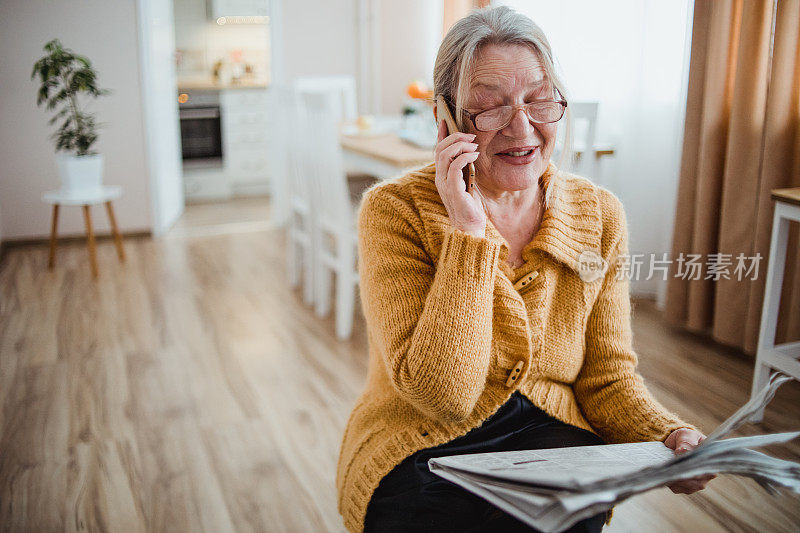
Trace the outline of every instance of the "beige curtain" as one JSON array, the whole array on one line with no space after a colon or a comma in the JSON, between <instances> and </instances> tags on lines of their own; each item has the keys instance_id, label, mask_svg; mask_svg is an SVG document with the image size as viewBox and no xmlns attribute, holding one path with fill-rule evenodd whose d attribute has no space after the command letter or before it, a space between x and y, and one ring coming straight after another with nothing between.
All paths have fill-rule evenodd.
<instances>
[{"instance_id":1,"label":"beige curtain","mask_svg":"<svg viewBox=\"0 0 800 533\"><path fill-rule=\"evenodd\" d=\"M474 8L480 8L490 5L490 0L443 0L443 37L456 21L464 17Z\"/></svg>"},{"instance_id":2,"label":"beige curtain","mask_svg":"<svg viewBox=\"0 0 800 533\"><path fill-rule=\"evenodd\" d=\"M690 330L709 334L714 340L754 355L757 344L768 258L774 203L770 197L771 189L800 186L800 0L696 0L695 4L685 128L672 253L673 260L682 254L701 254L704 263L712 253L762 257L756 279L691 280L678 278L675 261L668 281L665 315L669 321ZM776 342L800 340L800 258L797 227L791 228Z\"/></svg>"}]
</instances>

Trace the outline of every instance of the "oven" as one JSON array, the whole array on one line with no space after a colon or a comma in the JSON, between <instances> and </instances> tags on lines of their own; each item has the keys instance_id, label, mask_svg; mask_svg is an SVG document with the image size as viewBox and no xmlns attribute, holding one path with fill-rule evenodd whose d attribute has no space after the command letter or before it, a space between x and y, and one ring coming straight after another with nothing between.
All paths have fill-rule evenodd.
<instances>
[{"instance_id":1,"label":"oven","mask_svg":"<svg viewBox=\"0 0 800 533\"><path fill-rule=\"evenodd\" d=\"M178 95L183 166L200 167L221 167L223 159L221 117L219 91L184 91Z\"/></svg>"}]
</instances>

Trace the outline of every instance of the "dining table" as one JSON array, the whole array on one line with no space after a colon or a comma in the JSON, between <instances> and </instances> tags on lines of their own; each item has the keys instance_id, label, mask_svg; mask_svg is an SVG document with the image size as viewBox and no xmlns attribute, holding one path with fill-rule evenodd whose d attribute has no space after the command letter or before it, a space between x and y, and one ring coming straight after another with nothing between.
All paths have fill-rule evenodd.
<instances>
[{"instance_id":1,"label":"dining table","mask_svg":"<svg viewBox=\"0 0 800 533\"><path fill-rule=\"evenodd\" d=\"M371 175L382 180L403 174L409 169L425 165L433 161L433 146L435 138L418 136L416 143L409 141L413 132L403 128L402 118L398 116L376 116L373 121L370 128L360 129L353 123L346 123L341 130L340 140L343 151L344 163L347 171Z\"/></svg>"}]
</instances>

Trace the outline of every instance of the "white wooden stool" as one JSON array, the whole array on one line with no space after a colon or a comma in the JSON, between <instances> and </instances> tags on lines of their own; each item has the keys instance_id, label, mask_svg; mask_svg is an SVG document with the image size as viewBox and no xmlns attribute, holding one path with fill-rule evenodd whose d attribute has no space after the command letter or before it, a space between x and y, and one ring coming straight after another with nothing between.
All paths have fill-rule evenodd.
<instances>
[{"instance_id":1,"label":"white wooden stool","mask_svg":"<svg viewBox=\"0 0 800 533\"><path fill-rule=\"evenodd\" d=\"M761 390L768 382L771 369L776 369L800 381L800 341L775 345L775 339L786 258L790 221L800 222L800 188L771 190L771 198L775 200L775 206L771 240L756 359L751 398ZM761 421L763 417L763 409L754 416L753 421Z\"/></svg>"},{"instance_id":2,"label":"white wooden stool","mask_svg":"<svg viewBox=\"0 0 800 533\"><path fill-rule=\"evenodd\" d=\"M118 230L112 206L112 200L119 198L122 192L121 188L117 186L103 186L96 189L90 189L72 192L68 191L56 190L45 192L42 196L42 201L53 205L48 269L54 269L59 206L61 205L82 206L86 229L87 240L92 276L96 279L98 275L95 241L91 220L90 205L105 203L118 255L121 262L125 262L125 255L122 242L122 238Z\"/></svg>"}]
</instances>

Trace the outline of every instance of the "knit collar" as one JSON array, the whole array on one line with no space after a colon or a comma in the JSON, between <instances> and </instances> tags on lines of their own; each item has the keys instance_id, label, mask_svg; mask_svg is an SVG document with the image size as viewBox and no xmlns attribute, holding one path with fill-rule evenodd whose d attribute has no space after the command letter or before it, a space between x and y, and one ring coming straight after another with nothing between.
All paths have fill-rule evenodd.
<instances>
[{"instance_id":1,"label":"knit collar","mask_svg":"<svg viewBox=\"0 0 800 533\"><path fill-rule=\"evenodd\" d=\"M540 250L579 274L579 257L582 252L589 250L600 253L602 229L602 216L596 187L588 180L560 171L551 161L540 179L540 184L545 192L545 209L539 229L533 240L522 249L522 257L527 263L535 250ZM440 251L445 229L451 224L435 184L435 165L431 164L416 171L412 174L426 179L417 181L418 203L421 215L437 245L436 250ZM501 244L501 267L508 274L513 274L513 270L506 264L510 247L508 242L499 232L492 222L487 220L486 237Z\"/></svg>"}]
</instances>

